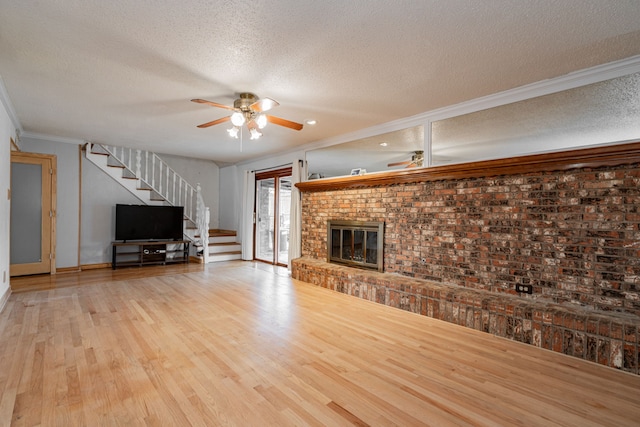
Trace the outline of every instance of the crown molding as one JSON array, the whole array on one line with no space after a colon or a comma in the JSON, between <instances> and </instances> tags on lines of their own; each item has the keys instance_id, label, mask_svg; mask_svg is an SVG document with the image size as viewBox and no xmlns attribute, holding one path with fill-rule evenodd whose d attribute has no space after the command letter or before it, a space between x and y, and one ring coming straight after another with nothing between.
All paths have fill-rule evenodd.
<instances>
[{"instance_id":1,"label":"crown molding","mask_svg":"<svg viewBox=\"0 0 640 427\"><path fill-rule=\"evenodd\" d=\"M467 101L427 112L413 117L421 117L423 121L435 121L483 110L520 101L563 91L635 73L640 71L640 54L626 59L572 72L562 76L533 83L512 89Z\"/></svg>"},{"instance_id":2,"label":"crown molding","mask_svg":"<svg viewBox=\"0 0 640 427\"><path fill-rule=\"evenodd\" d=\"M24 139L26 138L31 139L45 141L63 143L78 145L82 145L87 142L83 140L79 139L69 138L50 135L32 132L21 132L21 138Z\"/></svg>"}]
</instances>

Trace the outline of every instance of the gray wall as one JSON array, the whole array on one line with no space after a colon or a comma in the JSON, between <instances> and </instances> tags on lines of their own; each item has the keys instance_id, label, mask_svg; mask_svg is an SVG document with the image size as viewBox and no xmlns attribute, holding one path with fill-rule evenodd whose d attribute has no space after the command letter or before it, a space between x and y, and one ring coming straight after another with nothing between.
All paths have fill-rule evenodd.
<instances>
[{"instance_id":1,"label":"gray wall","mask_svg":"<svg viewBox=\"0 0 640 427\"><path fill-rule=\"evenodd\" d=\"M111 262L111 244L115 236L115 204L141 204L141 201L83 156L82 161L82 230L80 251L81 257L81 265L101 264Z\"/></svg>"},{"instance_id":2,"label":"gray wall","mask_svg":"<svg viewBox=\"0 0 640 427\"><path fill-rule=\"evenodd\" d=\"M219 213L219 228L229 230L236 230L239 234L240 230L239 225L240 218L242 191L242 177L239 177L237 166L228 166L220 169L220 181L219 198L220 202Z\"/></svg>"}]
</instances>

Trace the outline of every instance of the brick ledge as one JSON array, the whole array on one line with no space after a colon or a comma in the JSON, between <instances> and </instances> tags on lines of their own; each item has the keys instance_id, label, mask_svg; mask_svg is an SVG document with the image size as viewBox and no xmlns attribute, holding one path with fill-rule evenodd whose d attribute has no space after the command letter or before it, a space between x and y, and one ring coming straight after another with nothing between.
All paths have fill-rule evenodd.
<instances>
[{"instance_id":1,"label":"brick ledge","mask_svg":"<svg viewBox=\"0 0 640 427\"><path fill-rule=\"evenodd\" d=\"M603 312L576 306L565 306L554 303L450 285L388 273L382 273L334 264L307 257L292 260L292 278L354 296L496 335L637 374L639 362L638 331L640 327L640 318L625 313Z\"/></svg>"}]
</instances>

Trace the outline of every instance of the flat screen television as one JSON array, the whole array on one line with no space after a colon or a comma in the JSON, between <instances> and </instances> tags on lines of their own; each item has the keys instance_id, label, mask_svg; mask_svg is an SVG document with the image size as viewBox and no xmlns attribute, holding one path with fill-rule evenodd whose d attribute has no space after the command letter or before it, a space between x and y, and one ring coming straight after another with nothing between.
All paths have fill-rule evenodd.
<instances>
[{"instance_id":1,"label":"flat screen television","mask_svg":"<svg viewBox=\"0 0 640 427\"><path fill-rule=\"evenodd\" d=\"M115 240L119 241L150 240L183 240L183 207L169 206L130 205L116 204L115 227Z\"/></svg>"}]
</instances>

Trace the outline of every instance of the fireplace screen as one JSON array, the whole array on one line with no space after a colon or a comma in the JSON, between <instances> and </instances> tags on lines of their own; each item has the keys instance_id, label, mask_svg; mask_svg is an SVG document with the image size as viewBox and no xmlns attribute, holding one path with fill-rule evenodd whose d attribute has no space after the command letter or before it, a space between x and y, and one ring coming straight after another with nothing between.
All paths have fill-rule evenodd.
<instances>
[{"instance_id":1,"label":"fireplace screen","mask_svg":"<svg viewBox=\"0 0 640 427\"><path fill-rule=\"evenodd\" d=\"M383 271L383 238L384 222L334 221L328 221L328 261L359 267Z\"/></svg>"}]
</instances>

